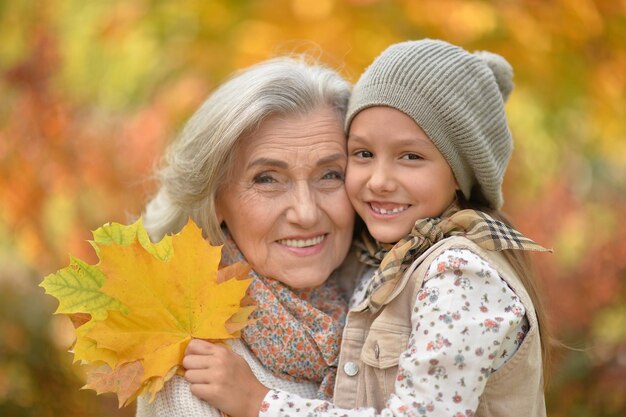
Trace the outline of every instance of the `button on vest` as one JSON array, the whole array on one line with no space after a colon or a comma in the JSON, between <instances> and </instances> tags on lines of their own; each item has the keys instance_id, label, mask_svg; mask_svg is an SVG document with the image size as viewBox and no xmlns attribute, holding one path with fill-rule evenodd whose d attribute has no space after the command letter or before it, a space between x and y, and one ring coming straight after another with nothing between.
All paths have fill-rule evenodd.
<instances>
[{"instance_id":1,"label":"button on vest","mask_svg":"<svg viewBox=\"0 0 626 417\"><path fill-rule=\"evenodd\" d=\"M359 366L355 363L351 361L344 364L343 369L346 375L347 375L351 377L357 375L359 371Z\"/></svg>"}]
</instances>

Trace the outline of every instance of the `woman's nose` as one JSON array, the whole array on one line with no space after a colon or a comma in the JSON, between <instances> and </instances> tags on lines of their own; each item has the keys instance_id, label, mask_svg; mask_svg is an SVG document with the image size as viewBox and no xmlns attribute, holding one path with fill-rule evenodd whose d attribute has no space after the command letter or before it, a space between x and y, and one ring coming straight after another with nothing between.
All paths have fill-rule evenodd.
<instances>
[{"instance_id":1,"label":"woman's nose","mask_svg":"<svg viewBox=\"0 0 626 417\"><path fill-rule=\"evenodd\" d=\"M303 228L311 228L318 224L320 213L319 207L315 192L307 182L303 181L297 183L293 190L293 197L290 208L288 210L286 216L288 221Z\"/></svg>"}]
</instances>

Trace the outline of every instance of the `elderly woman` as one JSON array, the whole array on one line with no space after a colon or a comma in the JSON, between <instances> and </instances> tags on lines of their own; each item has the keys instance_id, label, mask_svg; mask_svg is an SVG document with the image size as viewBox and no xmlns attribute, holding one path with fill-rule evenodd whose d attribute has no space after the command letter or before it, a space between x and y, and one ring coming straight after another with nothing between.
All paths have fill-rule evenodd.
<instances>
[{"instance_id":1,"label":"elderly woman","mask_svg":"<svg viewBox=\"0 0 626 417\"><path fill-rule=\"evenodd\" d=\"M347 156L343 127L350 86L335 72L322 66L306 64L303 59L279 58L260 63L234 76L215 91L191 118L178 138L167 151L163 168L159 171L160 189L144 210L143 221L153 239L180 230L190 216L200 226L211 244L223 244L222 265L244 260L251 266L253 280L247 293L258 305L252 317L256 321L242 330L242 338L233 342L233 349L243 356L262 383L307 397L329 398L332 392L342 329L348 307L334 273L346 257L352 240L354 213L344 189L344 174ZM174 377L150 404L146 397L138 400L137 417L167 415L219 415L218 411L192 394L200 394L209 375L205 365L206 344L197 340L190 343L185 359L186 379Z\"/></svg>"}]
</instances>

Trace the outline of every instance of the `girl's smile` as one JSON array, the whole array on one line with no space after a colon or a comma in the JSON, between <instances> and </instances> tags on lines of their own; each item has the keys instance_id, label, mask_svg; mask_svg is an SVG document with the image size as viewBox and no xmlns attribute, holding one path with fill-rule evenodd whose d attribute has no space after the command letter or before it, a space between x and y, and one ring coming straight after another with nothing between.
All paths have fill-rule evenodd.
<instances>
[{"instance_id":1,"label":"girl's smile","mask_svg":"<svg viewBox=\"0 0 626 417\"><path fill-rule=\"evenodd\" d=\"M377 215L383 216L385 218L398 215L403 212L407 210L410 206L405 204L400 205L393 203L389 203L374 201L370 201L369 204L372 211Z\"/></svg>"}]
</instances>

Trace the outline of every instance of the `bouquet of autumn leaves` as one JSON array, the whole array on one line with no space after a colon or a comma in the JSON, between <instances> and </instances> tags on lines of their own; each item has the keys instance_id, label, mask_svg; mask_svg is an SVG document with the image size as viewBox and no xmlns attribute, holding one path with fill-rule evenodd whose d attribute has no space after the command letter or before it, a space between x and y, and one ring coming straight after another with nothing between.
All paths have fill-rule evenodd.
<instances>
[{"instance_id":1,"label":"bouquet of autumn leaves","mask_svg":"<svg viewBox=\"0 0 626 417\"><path fill-rule=\"evenodd\" d=\"M86 366L87 383L84 388L94 389L99 394L106 392L116 393L121 407L128 404L141 395L150 394L150 402L168 380L183 371L181 364L186 346L192 338L219 340L239 337L239 331L249 323L249 316L253 308L244 297L251 280L247 276L249 268L239 263L220 269L221 247L209 245L203 238L200 229L190 220L179 234L165 236L160 242L152 243L140 220L131 225L107 224L94 231L91 243L100 259L96 266L72 257L69 266L44 278L41 286L59 301L58 313L68 315L74 324L76 339L72 348L75 360Z\"/></svg>"}]
</instances>

